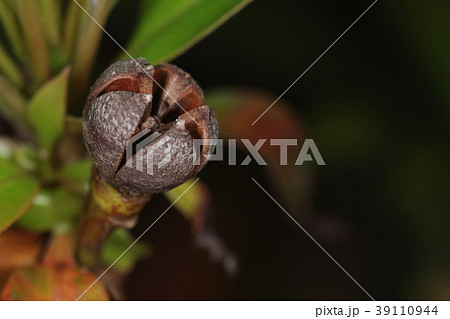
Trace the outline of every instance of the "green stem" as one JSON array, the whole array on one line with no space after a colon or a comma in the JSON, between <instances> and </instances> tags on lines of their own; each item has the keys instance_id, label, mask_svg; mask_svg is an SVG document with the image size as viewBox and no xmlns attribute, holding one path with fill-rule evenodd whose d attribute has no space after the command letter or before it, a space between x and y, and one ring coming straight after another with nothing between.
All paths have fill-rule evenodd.
<instances>
[{"instance_id":1,"label":"green stem","mask_svg":"<svg viewBox=\"0 0 450 319\"><path fill-rule=\"evenodd\" d=\"M85 23L80 34L74 54L74 64L72 78L72 83L70 92L74 92L75 95L69 100L73 102L72 106L79 106L84 100L89 83L89 79L98 49L103 31L97 24L97 23L104 27L104 26L111 11L117 2L117 0L108 1L104 0L102 1L97 1L89 11L92 18L85 19ZM80 12L83 9L79 8Z\"/></svg>"},{"instance_id":2,"label":"green stem","mask_svg":"<svg viewBox=\"0 0 450 319\"><path fill-rule=\"evenodd\" d=\"M28 53L30 58L34 76L38 83L43 83L50 75L51 68L50 67L50 59L43 29L37 4L35 0L17 0L16 5L19 18L25 37L25 41L27 45Z\"/></svg>"},{"instance_id":3,"label":"green stem","mask_svg":"<svg viewBox=\"0 0 450 319\"><path fill-rule=\"evenodd\" d=\"M100 259L100 255L102 246L113 230L119 227L131 228L135 225L137 218L139 212L148 201L151 196L133 197L125 196L119 192L99 176L94 167L91 183L91 190L86 207L86 213L84 217L78 239L78 248L77 252L78 258L81 264L90 268L97 268L101 266Z\"/></svg>"},{"instance_id":4,"label":"green stem","mask_svg":"<svg viewBox=\"0 0 450 319\"><path fill-rule=\"evenodd\" d=\"M14 84L20 88L23 88L24 84L24 80L20 71L15 64L11 58L10 58L5 50L1 44L0 45L0 71Z\"/></svg>"},{"instance_id":5,"label":"green stem","mask_svg":"<svg viewBox=\"0 0 450 319\"><path fill-rule=\"evenodd\" d=\"M8 1L4 0L0 0L0 20L14 52L18 57L23 58L25 55L25 48L21 40L22 38L22 33L21 33L12 7Z\"/></svg>"}]
</instances>

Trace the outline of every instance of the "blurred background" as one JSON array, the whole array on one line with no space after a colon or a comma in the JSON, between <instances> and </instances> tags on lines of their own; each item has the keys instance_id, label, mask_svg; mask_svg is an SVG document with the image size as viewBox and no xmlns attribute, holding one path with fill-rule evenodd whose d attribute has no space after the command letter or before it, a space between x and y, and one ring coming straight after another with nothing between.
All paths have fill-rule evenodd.
<instances>
[{"instance_id":1,"label":"blurred background","mask_svg":"<svg viewBox=\"0 0 450 319\"><path fill-rule=\"evenodd\" d=\"M258 299L291 300L365 300L370 298L251 180L252 176L286 208L363 287L377 300L428 299L450 299L450 182L449 178L450 70L450 1L381 0L334 45L301 80L286 93L280 103L298 117L303 138L313 138L327 166L307 165L297 168L308 182L284 182L295 205L289 205L266 167L257 166L253 160L249 166L229 166L224 162L211 162L199 175L210 188L216 212L216 225L225 242L239 257L240 272L233 278L226 275L221 265L210 261L206 252L193 246L189 223L173 208L142 238L153 246L153 256L138 263L126 284L126 298L134 300ZM172 62L190 73L207 93L230 87L264 96L268 106L373 2L357 0L287 1L256 0L201 42ZM139 0L119 2L105 28L121 44L127 43L139 10ZM140 235L171 203L158 194L147 207L133 233ZM97 75L108 66L121 49L104 35L95 71ZM234 117L235 125L242 127L242 139L263 134L264 127L250 124L257 118L248 116L244 108ZM275 104L262 118L269 124L279 105ZM237 155L241 161L247 154L243 151Z\"/></svg>"},{"instance_id":2,"label":"blurred background","mask_svg":"<svg viewBox=\"0 0 450 319\"><path fill-rule=\"evenodd\" d=\"M450 3L444 0L422 1L395 0L378 2L284 97L292 106L306 128L306 137L314 139L327 165L321 166L312 165L313 176L312 189L297 189L298 197L308 193L312 218L300 211L290 212L375 299L450 299L450 293L450 184L449 176L450 70ZM129 298L137 299L369 299L366 295L252 181L252 176L272 194L277 193L262 166L228 166L224 163L212 162L200 175L212 189L213 199L218 212L217 224L221 234L240 259L240 274L235 278L227 278L219 264L209 264L206 253L191 247L188 223L175 213L167 214L145 238L154 245L155 257L138 265L127 286ZM173 62L189 71L206 91L226 86L256 88L277 98L373 1L281 1L257 0L204 40ZM142 231L169 203L156 196L135 233ZM109 26L112 34L121 33L113 17ZM269 122L277 104L264 116ZM257 130L246 120L238 124Z\"/></svg>"},{"instance_id":3,"label":"blurred background","mask_svg":"<svg viewBox=\"0 0 450 319\"><path fill-rule=\"evenodd\" d=\"M327 165L323 166L311 165L313 180L309 189L297 189L299 199L305 191L311 204L310 213L290 212L376 300L405 299L450 299L450 195L449 165L450 81L450 3L444 0L422 1L379 1L285 96L305 127L305 137L313 138ZM227 278L219 264L210 263L205 252L192 247L188 223L173 209L144 238L154 246L154 257L139 263L127 284L127 295L132 299L368 299L367 295L356 286L345 273L308 238L250 178L255 177L272 195L277 193L264 168L253 163L248 166L228 166L224 163L211 162L200 175L211 188L217 212L217 226L225 241L236 253L240 260L240 274L235 278ZM281 1L257 0L204 40L173 62L191 73L206 91L222 87L256 88L277 97L370 5L372 1ZM158 195L142 216L136 234L145 229L169 204ZM117 7L108 26L112 34L127 39L114 15L123 17L123 11L131 6ZM111 41L104 39L102 46L116 49ZM250 135L253 128L247 120L238 125L247 126ZM268 122L277 105L264 116Z\"/></svg>"}]
</instances>

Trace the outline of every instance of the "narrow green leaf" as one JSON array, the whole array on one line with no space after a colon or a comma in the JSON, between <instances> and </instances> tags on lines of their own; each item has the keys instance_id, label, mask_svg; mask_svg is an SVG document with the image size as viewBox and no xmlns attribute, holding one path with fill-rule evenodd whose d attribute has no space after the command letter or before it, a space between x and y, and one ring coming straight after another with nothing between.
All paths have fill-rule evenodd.
<instances>
[{"instance_id":1,"label":"narrow green leaf","mask_svg":"<svg viewBox=\"0 0 450 319\"><path fill-rule=\"evenodd\" d=\"M113 232L106 242L101 253L102 262L106 265L110 265L117 261L114 265L115 270L124 273L130 272L138 261L144 257L148 256L151 252L150 247L142 242L138 242L134 245L118 260L116 259L121 256L124 251L128 249L135 239L130 233L130 232L123 228L119 228Z\"/></svg>"},{"instance_id":2,"label":"narrow green leaf","mask_svg":"<svg viewBox=\"0 0 450 319\"><path fill-rule=\"evenodd\" d=\"M65 21L64 26L62 44L61 50L66 60L70 59L73 53L73 49L75 45L78 35L79 37L80 26L82 23L83 18L87 18L86 14L82 10L74 1L70 1L67 8L66 13L64 20ZM87 0L79 0L78 4L84 8Z\"/></svg>"},{"instance_id":3,"label":"narrow green leaf","mask_svg":"<svg viewBox=\"0 0 450 319\"><path fill-rule=\"evenodd\" d=\"M0 213L0 232L4 231L26 212L31 205L35 196L39 189L39 185L38 181L32 178L24 177L0 185L0 202L2 206Z\"/></svg>"},{"instance_id":4,"label":"narrow green leaf","mask_svg":"<svg viewBox=\"0 0 450 319\"><path fill-rule=\"evenodd\" d=\"M26 134L28 133L28 128L25 121L26 109L26 100L25 96L21 93L19 89L7 79L0 74L0 111L1 115L5 117L16 129L16 130Z\"/></svg>"},{"instance_id":5,"label":"narrow green leaf","mask_svg":"<svg viewBox=\"0 0 450 319\"><path fill-rule=\"evenodd\" d=\"M127 49L132 56L141 56L145 57L153 64L157 64L163 61L168 61L183 52L210 33L250 2L252 0L180 0L172 1L157 0L150 2L146 2L139 22L137 26L137 32L130 42ZM123 54L122 58L127 58Z\"/></svg>"},{"instance_id":6,"label":"narrow green leaf","mask_svg":"<svg viewBox=\"0 0 450 319\"><path fill-rule=\"evenodd\" d=\"M15 85L21 88L23 87L23 79L21 74L19 70L12 59L9 57L6 51L0 43L0 71Z\"/></svg>"},{"instance_id":7,"label":"narrow green leaf","mask_svg":"<svg viewBox=\"0 0 450 319\"><path fill-rule=\"evenodd\" d=\"M48 231L52 230L60 223L71 219L79 213L83 206L83 199L79 196L73 193L63 189L49 190L44 189L35 197L32 205L28 211L17 221L17 225L28 230L39 232Z\"/></svg>"},{"instance_id":8,"label":"narrow green leaf","mask_svg":"<svg viewBox=\"0 0 450 319\"><path fill-rule=\"evenodd\" d=\"M18 89L11 83L7 79L0 75L0 105L2 105L9 109L16 117L21 118L25 113L26 103L26 99Z\"/></svg>"},{"instance_id":9,"label":"narrow green leaf","mask_svg":"<svg viewBox=\"0 0 450 319\"><path fill-rule=\"evenodd\" d=\"M22 34L18 26L14 12L14 10L6 0L0 0L0 21L1 21L12 48L17 56L22 58L25 54L25 49L22 40Z\"/></svg>"},{"instance_id":10,"label":"narrow green leaf","mask_svg":"<svg viewBox=\"0 0 450 319\"><path fill-rule=\"evenodd\" d=\"M60 10L61 10L59 1L53 0L39 0L40 12L42 16L42 21L48 43L53 47L55 47L58 45L60 37Z\"/></svg>"},{"instance_id":11,"label":"narrow green leaf","mask_svg":"<svg viewBox=\"0 0 450 319\"><path fill-rule=\"evenodd\" d=\"M55 143L63 132L64 128L67 97L67 88L70 68L65 68L61 73L46 83L35 95L29 103L29 120L36 133L38 140L42 146L48 150L52 149Z\"/></svg>"},{"instance_id":12,"label":"narrow green leaf","mask_svg":"<svg viewBox=\"0 0 450 319\"><path fill-rule=\"evenodd\" d=\"M73 71L71 85L71 92L75 93L70 102L76 105L81 105L89 85L89 79L91 72L100 43L101 37L104 33L97 23L104 27L108 17L118 0L113 0L107 1L89 1L87 10L92 18L88 17L82 9L78 7L82 14L85 18L83 27L80 30L79 38L77 40L77 46L74 53L73 60Z\"/></svg>"},{"instance_id":13,"label":"narrow green leaf","mask_svg":"<svg viewBox=\"0 0 450 319\"><path fill-rule=\"evenodd\" d=\"M36 0L16 0L15 2L19 18L25 38L28 54L30 58L34 76L38 83L44 82L50 76L50 63L48 50L37 4Z\"/></svg>"}]
</instances>

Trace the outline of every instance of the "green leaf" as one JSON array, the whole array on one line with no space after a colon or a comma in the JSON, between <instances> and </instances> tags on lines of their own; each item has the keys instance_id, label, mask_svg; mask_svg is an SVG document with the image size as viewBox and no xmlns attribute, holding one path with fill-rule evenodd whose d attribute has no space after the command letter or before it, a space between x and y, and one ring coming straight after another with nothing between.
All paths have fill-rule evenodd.
<instances>
[{"instance_id":1,"label":"green leaf","mask_svg":"<svg viewBox=\"0 0 450 319\"><path fill-rule=\"evenodd\" d=\"M1 43L0 44L0 70L12 83L18 87L23 87L24 81L22 77L21 73L19 69L12 59L11 59L6 51L3 47Z\"/></svg>"},{"instance_id":2,"label":"green leaf","mask_svg":"<svg viewBox=\"0 0 450 319\"><path fill-rule=\"evenodd\" d=\"M3 29L8 38L12 48L16 56L23 58L25 54L25 50L23 42L23 38L22 33L16 20L12 3L5 0L0 0L0 22L2 23Z\"/></svg>"},{"instance_id":3,"label":"green leaf","mask_svg":"<svg viewBox=\"0 0 450 319\"><path fill-rule=\"evenodd\" d=\"M77 24L78 34L75 44L74 52L72 60L73 62L73 72L71 78L70 97L70 107L78 107L84 104L85 95L89 87L90 79L89 81L90 74L93 68L98 49L100 45L101 37L105 34L99 25L105 25L110 14L118 0L109 0L107 1L86 1L86 9L90 17L77 5L77 10L82 12L81 18L83 22L81 28Z\"/></svg>"},{"instance_id":4,"label":"green leaf","mask_svg":"<svg viewBox=\"0 0 450 319\"><path fill-rule=\"evenodd\" d=\"M17 144L16 143L16 142L11 139L7 138L9 137L0 136L0 159L8 159L12 158L14 152Z\"/></svg>"},{"instance_id":5,"label":"green leaf","mask_svg":"<svg viewBox=\"0 0 450 319\"><path fill-rule=\"evenodd\" d=\"M16 157L17 150L21 147L12 140L5 138L0 137L0 185L5 183L7 181L17 177L25 172L25 169L17 162Z\"/></svg>"},{"instance_id":6,"label":"green leaf","mask_svg":"<svg viewBox=\"0 0 450 319\"><path fill-rule=\"evenodd\" d=\"M61 73L49 81L34 95L29 104L29 120L37 135L37 138L41 145L48 150L52 149L55 143L63 133L65 117L67 97L67 88L70 68L65 68Z\"/></svg>"},{"instance_id":7,"label":"green leaf","mask_svg":"<svg viewBox=\"0 0 450 319\"><path fill-rule=\"evenodd\" d=\"M48 48L45 40L45 36L39 11L37 2L34 0L16 0L14 2L19 20L21 24L24 36L24 41L27 46L27 51L35 79L38 83L42 83L47 80L51 72L50 63L50 57L48 53Z\"/></svg>"},{"instance_id":8,"label":"green leaf","mask_svg":"<svg viewBox=\"0 0 450 319\"><path fill-rule=\"evenodd\" d=\"M153 64L155 64L172 59L183 52L206 36L249 3L252 0L176 0L172 1L160 0L144 2L141 18L138 23L136 32L127 48L128 52L133 56L141 56L145 57ZM122 59L129 57L122 55Z\"/></svg>"},{"instance_id":9,"label":"green leaf","mask_svg":"<svg viewBox=\"0 0 450 319\"><path fill-rule=\"evenodd\" d=\"M23 145L17 145L14 152L13 156L14 160L19 166L25 170L31 171L35 171L38 167L39 163L38 155L35 149L29 145L25 144L21 144Z\"/></svg>"},{"instance_id":10,"label":"green leaf","mask_svg":"<svg viewBox=\"0 0 450 319\"><path fill-rule=\"evenodd\" d=\"M174 205L186 218L190 220L195 218L199 215L203 213L202 210L210 199L209 194L205 185L199 180L193 185L194 180L192 179L171 190L164 193L168 200L175 203ZM188 188L190 189L184 196L180 197Z\"/></svg>"},{"instance_id":11,"label":"green leaf","mask_svg":"<svg viewBox=\"0 0 450 319\"><path fill-rule=\"evenodd\" d=\"M26 99L17 87L11 83L5 78L0 74L0 112L2 109L2 107L5 107L11 112L19 119L25 114L26 103Z\"/></svg>"},{"instance_id":12,"label":"green leaf","mask_svg":"<svg viewBox=\"0 0 450 319\"><path fill-rule=\"evenodd\" d=\"M151 251L149 246L140 242L138 242L134 245L118 260L117 260L122 254L134 241L134 239L130 232L123 228L119 228L113 232L106 242L101 253L102 262L106 265L110 265L117 261L114 265L115 270L123 273L127 273L131 271L138 260L149 255Z\"/></svg>"},{"instance_id":13,"label":"green leaf","mask_svg":"<svg viewBox=\"0 0 450 319\"><path fill-rule=\"evenodd\" d=\"M85 8L87 0L80 0L75 3L74 1L70 1L67 5L66 13L63 19L64 23L62 34L62 41L61 50L67 61L72 56L73 52L73 47L75 46L77 38L79 35L80 27L86 15L83 11L79 6Z\"/></svg>"},{"instance_id":14,"label":"green leaf","mask_svg":"<svg viewBox=\"0 0 450 319\"><path fill-rule=\"evenodd\" d=\"M69 220L78 214L82 210L83 204L83 199L79 196L66 190L60 188L55 190L50 190L44 189L35 197L32 205L28 211L18 220L17 225L28 230L40 232L53 230L59 223Z\"/></svg>"},{"instance_id":15,"label":"green leaf","mask_svg":"<svg viewBox=\"0 0 450 319\"><path fill-rule=\"evenodd\" d=\"M61 30L60 25L60 19L61 3L56 0L39 0L38 5L40 10L39 11L42 17L43 26L47 40L52 47L56 47L59 43L60 31Z\"/></svg>"},{"instance_id":16,"label":"green leaf","mask_svg":"<svg viewBox=\"0 0 450 319\"><path fill-rule=\"evenodd\" d=\"M13 125L14 125L17 131L24 132L25 134L28 132L28 128L25 122L26 106L26 98L15 85L11 83L0 73L0 114L6 119Z\"/></svg>"},{"instance_id":17,"label":"green leaf","mask_svg":"<svg viewBox=\"0 0 450 319\"><path fill-rule=\"evenodd\" d=\"M10 159L0 158L0 186L4 182L15 176L21 172L22 171L20 167Z\"/></svg>"},{"instance_id":18,"label":"green leaf","mask_svg":"<svg viewBox=\"0 0 450 319\"><path fill-rule=\"evenodd\" d=\"M35 196L39 189L39 185L38 181L32 178L24 177L0 185L0 202L2 206L0 214L0 232L4 231L26 212L31 205Z\"/></svg>"},{"instance_id":19,"label":"green leaf","mask_svg":"<svg viewBox=\"0 0 450 319\"><path fill-rule=\"evenodd\" d=\"M69 163L62 167L58 175L60 179L63 183L76 186L82 190L87 189L88 184L91 176L93 162L89 159L84 159L76 162Z\"/></svg>"}]
</instances>

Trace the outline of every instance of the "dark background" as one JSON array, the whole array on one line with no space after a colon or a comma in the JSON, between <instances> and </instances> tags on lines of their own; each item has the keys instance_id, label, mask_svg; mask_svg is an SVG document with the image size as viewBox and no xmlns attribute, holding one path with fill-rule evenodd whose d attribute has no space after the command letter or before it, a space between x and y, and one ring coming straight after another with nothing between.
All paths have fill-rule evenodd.
<instances>
[{"instance_id":1,"label":"dark background","mask_svg":"<svg viewBox=\"0 0 450 319\"><path fill-rule=\"evenodd\" d=\"M327 165L314 167L313 219L303 223L301 212L292 212L297 219L360 284L377 300L396 299L450 299L449 242L450 211L448 167L449 160L450 54L450 3L444 0L422 1L381 0L283 97L292 104L308 130L308 137L314 139ZM152 257L140 263L125 285L129 299L338 299L368 299L367 295L258 188L250 177L255 177L270 193L276 193L263 168L253 165L231 167L214 161L200 175L211 188L217 213L217 226L225 241L239 256L241 269L237 278L227 278L219 264L210 263L205 252L193 247L189 224L173 208L143 237L155 248ZM370 5L373 1L286 1L257 0L200 43L173 62L189 72L206 91L223 86L255 87L278 96ZM138 10L138 1L122 1L115 10L107 26L108 31L121 43L126 43ZM156 196L144 213L134 233L139 234L170 205L162 196ZM104 37L97 72L105 68L119 51L114 42Z\"/></svg>"}]
</instances>

